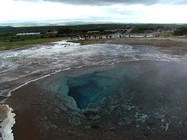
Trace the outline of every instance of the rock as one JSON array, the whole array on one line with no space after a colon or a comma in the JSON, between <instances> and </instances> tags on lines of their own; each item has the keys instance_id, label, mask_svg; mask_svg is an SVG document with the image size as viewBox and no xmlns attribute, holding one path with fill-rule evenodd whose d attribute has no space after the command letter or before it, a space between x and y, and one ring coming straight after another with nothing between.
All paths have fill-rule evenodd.
<instances>
[{"instance_id":1,"label":"rock","mask_svg":"<svg viewBox=\"0 0 187 140\"><path fill-rule=\"evenodd\" d=\"M117 124L120 126L124 126L126 124L122 121L119 121Z\"/></svg>"},{"instance_id":2,"label":"rock","mask_svg":"<svg viewBox=\"0 0 187 140\"><path fill-rule=\"evenodd\" d=\"M148 136L151 134L148 132L144 132L143 135L147 137Z\"/></svg>"},{"instance_id":3,"label":"rock","mask_svg":"<svg viewBox=\"0 0 187 140\"><path fill-rule=\"evenodd\" d=\"M129 111L135 108L135 106L127 106L127 110Z\"/></svg>"},{"instance_id":4,"label":"rock","mask_svg":"<svg viewBox=\"0 0 187 140\"><path fill-rule=\"evenodd\" d=\"M46 116L39 119L42 121L47 121L48 119L48 117Z\"/></svg>"},{"instance_id":5,"label":"rock","mask_svg":"<svg viewBox=\"0 0 187 140\"><path fill-rule=\"evenodd\" d=\"M166 123L165 130L167 132L169 127L169 123Z\"/></svg>"},{"instance_id":6,"label":"rock","mask_svg":"<svg viewBox=\"0 0 187 140\"><path fill-rule=\"evenodd\" d=\"M99 124L94 122L95 123L91 123L90 126L91 128L96 129L100 128Z\"/></svg>"},{"instance_id":7,"label":"rock","mask_svg":"<svg viewBox=\"0 0 187 140\"><path fill-rule=\"evenodd\" d=\"M62 103L59 107L61 110L66 111L67 111L67 107L65 107Z\"/></svg>"},{"instance_id":8,"label":"rock","mask_svg":"<svg viewBox=\"0 0 187 140\"><path fill-rule=\"evenodd\" d=\"M92 127L88 126L85 126L86 129L90 129Z\"/></svg>"},{"instance_id":9,"label":"rock","mask_svg":"<svg viewBox=\"0 0 187 140\"><path fill-rule=\"evenodd\" d=\"M0 117L0 123L3 122L4 119Z\"/></svg>"},{"instance_id":10,"label":"rock","mask_svg":"<svg viewBox=\"0 0 187 140\"><path fill-rule=\"evenodd\" d=\"M162 117L161 122L164 123L165 121L164 117L163 119Z\"/></svg>"},{"instance_id":11,"label":"rock","mask_svg":"<svg viewBox=\"0 0 187 140\"><path fill-rule=\"evenodd\" d=\"M184 125L187 129L187 122L185 122Z\"/></svg>"},{"instance_id":12,"label":"rock","mask_svg":"<svg viewBox=\"0 0 187 140\"><path fill-rule=\"evenodd\" d=\"M90 115L90 119L93 120L98 120L98 119L102 117L97 115L92 116L94 115Z\"/></svg>"},{"instance_id":13,"label":"rock","mask_svg":"<svg viewBox=\"0 0 187 140\"><path fill-rule=\"evenodd\" d=\"M151 135L152 134L152 130L148 127L146 129L145 127L142 131L144 136L146 137Z\"/></svg>"},{"instance_id":14,"label":"rock","mask_svg":"<svg viewBox=\"0 0 187 140\"><path fill-rule=\"evenodd\" d=\"M158 120L166 117L164 116L166 115L156 114L155 113L155 117L154 115L155 119L159 119Z\"/></svg>"},{"instance_id":15,"label":"rock","mask_svg":"<svg viewBox=\"0 0 187 140\"><path fill-rule=\"evenodd\" d=\"M115 127L111 127L110 130L111 131L115 131L117 129Z\"/></svg>"},{"instance_id":16,"label":"rock","mask_svg":"<svg viewBox=\"0 0 187 140\"><path fill-rule=\"evenodd\" d=\"M58 127L54 124L53 124L49 127L56 129Z\"/></svg>"},{"instance_id":17,"label":"rock","mask_svg":"<svg viewBox=\"0 0 187 140\"><path fill-rule=\"evenodd\" d=\"M146 124L149 124L147 125L152 126L156 124L156 120L152 119L154 118L149 118L146 120Z\"/></svg>"},{"instance_id":18,"label":"rock","mask_svg":"<svg viewBox=\"0 0 187 140\"><path fill-rule=\"evenodd\" d=\"M136 124L136 128L139 128L141 126L138 124Z\"/></svg>"},{"instance_id":19,"label":"rock","mask_svg":"<svg viewBox=\"0 0 187 140\"><path fill-rule=\"evenodd\" d=\"M91 116L92 114L92 116L97 114L97 111L95 110L87 110L83 112L84 115L89 118Z\"/></svg>"},{"instance_id":20,"label":"rock","mask_svg":"<svg viewBox=\"0 0 187 140\"><path fill-rule=\"evenodd\" d=\"M68 136L73 136L73 131L72 133L69 129L68 134Z\"/></svg>"},{"instance_id":21,"label":"rock","mask_svg":"<svg viewBox=\"0 0 187 140\"><path fill-rule=\"evenodd\" d=\"M144 123L146 120L148 116L145 114L139 114L137 111L135 117L137 122L141 122Z\"/></svg>"},{"instance_id":22,"label":"rock","mask_svg":"<svg viewBox=\"0 0 187 140\"><path fill-rule=\"evenodd\" d=\"M125 117L122 119L126 122L124 123L128 125L132 123L130 118L126 117Z\"/></svg>"},{"instance_id":23,"label":"rock","mask_svg":"<svg viewBox=\"0 0 187 140\"><path fill-rule=\"evenodd\" d=\"M55 113L58 114L60 113L60 109L56 107L54 110Z\"/></svg>"}]
</instances>

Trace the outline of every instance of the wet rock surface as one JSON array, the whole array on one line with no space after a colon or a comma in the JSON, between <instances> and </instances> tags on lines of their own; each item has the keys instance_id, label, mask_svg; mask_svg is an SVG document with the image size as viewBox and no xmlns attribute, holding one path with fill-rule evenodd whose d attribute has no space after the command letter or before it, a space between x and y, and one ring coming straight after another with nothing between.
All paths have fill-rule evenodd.
<instances>
[{"instance_id":1,"label":"wet rock surface","mask_svg":"<svg viewBox=\"0 0 187 140\"><path fill-rule=\"evenodd\" d=\"M63 76L57 75L61 84L67 86L58 86L54 81L52 76L44 80L49 82L45 86L57 85L47 91L40 83L34 82L27 85L13 92L11 97L4 102L14 109L14 113L16 113L16 123L13 129L14 135L16 140L56 140L83 139L87 140L92 139L96 140L105 139L164 139L162 140L170 139L187 139L187 117L186 88L187 82L186 61L186 47L183 46L172 48L168 45L163 48L158 43L156 46L144 45L144 41L140 41L142 45L110 44L102 44L81 46L69 43L69 45L63 44L63 41L47 46L38 46L27 49L12 51L0 52L1 77L0 82L0 90L2 96L6 96L10 90L26 82L60 70L69 70L63 74L73 78L68 83L66 78L62 80ZM81 75L87 74L88 66L93 68L97 66L126 62L119 70L109 76L99 76L103 78L101 83L96 82L94 78L99 78L98 74L102 75L101 70L95 69L88 73L97 72L96 77L87 80L97 83L93 87L100 89L95 91L102 91L102 88L107 86L114 91L93 102L87 102L83 108L79 108L77 102L73 96L68 97L70 85L79 89L80 85L72 84L74 77L78 77ZM111 79L121 72L124 68L128 74L120 80L121 76L113 83ZM103 86L99 86L103 81L110 83ZM71 90L71 96L75 91ZM117 88L113 88L114 84ZM89 88L88 91L93 91ZM62 89L65 92L61 93ZM70 68L73 70L72 74Z\"/></svg>"},{"instance_id":2,"label":"wet rock surface","mask_svg":"<svg viewBox=\"0 0 187 140\"><path fill-rule=\"evenodd\" d=\"M48 116L39 121L43 133L50 133L57 139L64 137L68 139L124 139L124 137L128 139L183 139L187 138L187 117L187 107L186 98L187 88L184 86L187 78L187 72L183 71L187 66L182 64L159 62L146 61L140 62L126 63L116 67L126 69L126 73L133 75L129 77L126 75L121 82L119 79L120 86L112 93L97 102L91 103L84 109L79 109L76 105L76 101L71 97L66 95L53 93L51 108L45 110L44 108L43 116ZM98 71L99 75L103 75L103 73ZM42 106L46 104L47 103L43 103ZM47 135L46 137L52 137ZM49 93L49 97L51 93Z\"/></svg>"},{"instance_id":3,"label":"wet rock surface","mask_svg":"<svg viewBox=\"0 0 187 140\"><path fill-rule=\"evenodd\" d=\"M61 41L46 45L39 45L28 48L24 48L19 50L1 51L0 54L0 72L1 76L0 83L0 95L7 96L8 92L26 82L51 73L61 70L69 68L76 68L82 66L100 65L104 65L121 62L135 61L148 60L167 61L180 62L187 62L186 53L186 49L185 45L172 45L169 44L164 47L160 44L155 44L151 39L148 44L152 44L157 46L147 45L143 45L144 41L143 40L139 42L142 45L138 45L134 39L133 44L131 45L124 44L123 42L114 42L115 44L106 44L108 43L101 44L97 44L80 46L79 44L70 43L70 42ZM171 46L176 46L172 48Z\"/></svg>"}]
</instances>

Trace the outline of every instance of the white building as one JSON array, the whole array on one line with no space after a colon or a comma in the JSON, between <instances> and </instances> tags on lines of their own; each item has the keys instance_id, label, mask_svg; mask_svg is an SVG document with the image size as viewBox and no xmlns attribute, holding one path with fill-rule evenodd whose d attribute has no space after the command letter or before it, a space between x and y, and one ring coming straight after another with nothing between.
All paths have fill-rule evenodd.
<instances>
[{"instance_id":1,"label":"white building","mask_svg":"<svg viewBox=\"0 0 187 140\"><path fill-rule=\"evenodd\" d=\"M16 36L25 36L36 35L40 35L42 33L38 32L33 32L29 33L17 33Z\"/></svg>"}]
</instances>

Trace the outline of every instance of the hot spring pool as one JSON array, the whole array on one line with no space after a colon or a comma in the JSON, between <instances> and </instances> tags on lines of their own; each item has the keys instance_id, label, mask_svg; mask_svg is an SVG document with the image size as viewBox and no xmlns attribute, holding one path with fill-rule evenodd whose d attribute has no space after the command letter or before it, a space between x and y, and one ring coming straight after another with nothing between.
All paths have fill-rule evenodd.
<instances>
[{"instance_id":1,"label":"hot spring pool","mask_svg":"<svg viewBox=\"0 0 187 140\"><path fill-rule=\"evenodd\" d=\"M92 103L96 104L101 102L108 97L118 93L124 97L124 102L130 100L135 103L140 103L148 105L146 108L151 110L152 107L159 107L160 105L173 104L173 100L177 100L178 99L182 101L186 95L187 91L186 85L187 81L183 79L187 79L187 66L185 65L175 63L167 62L145 61L140 62L129 62L121 64L117 64L112 66L107 66L99 68L79 70L80 69L59 73L46 78L43 80L39 81L39 85L43 88L50 92L61 95L71 97L75 100L77 107L81 109L85 109ZM133 93L133 98L131 94L131 93Z\"/></svg>"}]
</instances>

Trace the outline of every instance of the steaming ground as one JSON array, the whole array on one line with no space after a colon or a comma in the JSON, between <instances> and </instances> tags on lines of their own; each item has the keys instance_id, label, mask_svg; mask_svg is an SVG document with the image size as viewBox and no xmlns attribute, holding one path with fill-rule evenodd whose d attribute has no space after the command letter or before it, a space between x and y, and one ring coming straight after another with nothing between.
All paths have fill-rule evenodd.
<instances>
[{"instance_id":1,"label":"steaming ground","mask_svg":"<svg viewBox=\"0 0 187 140\"><path fill-rule=\"evenodd\" d=\"M70 127L65 127L64 131L61 131L61 135L57 136L56 132L50 132L55 136L55 139L59 139L70 132L71 136L70 137L66 136L65 139L125 139L123 138L132 139L183 139L187 138L187 105L186 100L187 94L187 89L185 85L187 84L187 65L181 64L174 62L150 61L142 61L126 62L110 66L106 66L81 70L74 70L56 74L38 81L35 84L46 92L51 93L55 99L51 100L55 102L55 106L51 104L51 114L44 111L47 118L41 125L43 129L46 126L48 122L52 123L48 125L49 128L55 126L59 132L62 125L64 129L63 121L64 117L65 117L63 111L66 112L66 119ZM48 133L48 130L43 130L43 133ZM50 137L52 139L48 134L46 137Z\"/></svg>"},{"instance_id":2,"label":"steaming ground","mask_svg":"<svg viewBox=\"0 0 187 140\"><path fill-rule=\"evenodd\" d=\"M182 54L175 50L166 51L160 47L149 46L145 45L137 46L121 44L101 44L87 45L81 46L78 44L69 43L62 41L51 44L35 46L27 49L6 51L0 52L0 73L1 77L0 82L0 87L2 98L8 96L8 93L13 89L23 84L28 81L44 76L51 73L71 68L78 68L88 66L109 65L117 63L133 61L140 61L147 60L151 61L172 62L180 63L186 66L187 57L184 53ZM47 110L43 109L45 107L51 108L48 105L50 101L49 97L52 99L56 97L47 96L48 93L44 93L38 89L36 93L29 93L37 87L35 85L31 86L29 85L26 90L24 86L21 93L28 92L28 94L23 96L18 94L9 98L13 98L7 101L10 105L15 110L17 117L18 122L15 126L15 132L17 132L16 136L22 139L25 137L21 137L21 130L27 129L28 125L23 125L18 118L21 118L29 124L33 132L27 132L26 130L25 134L29 133L33 134L30 138L34 137L34 135L39 137L41 135L36 132L32 129L40 129L33 124L32 116L38 114L31 114L32 110L38 112L43 111L44 115L36 122L45 122L40 126L44 125L42 132L49 132L50 129L55 128L60 126L53 125L54 121L49 121L49 124L46 124L47 119L44 117ZM80 124L80 120L82 119L80 113L76 114L74 109L77 108L79 110L74 100L73 99L67 100L67 102L71 103L72 113L70 110L69 114L74 113L78 116L76 118L72 117L72 122L76 124ZM27 120L24 119L25 110L27 113ZM61 118L61 122L66 121L67 118ZM29 96L33 96L30 101L27 101ZM42 108L34 109L33 106L38 106ZM71 133L66 135L72 135L72 129L68 128ZM19 114L22 107L24 113ZM61 126L57 131L60 133L62 128ZM139 117L146 117L139 114L136 115ZM61 112L67 113L65 109L60 111ZM56 119L53 120L58 122L58 114ZM167 124L166 122L164 128L167 129ZM60 96L58 100L64 100ZM135 107L130 105L130 109ZM93 123L93 127L98 127L96 126ZM113 131L114 128L109 128ZM32 105L30 109L30 104ZM53 103L52 108L53 108L54 104ZM25 102L22 100L25 99ZM58 136L55 137L58 139ZM166 117L163 119L167 119ZM35 94L38 93L39 95Z\"/></svg>"},{"instance_id":3,"label":"steaming ground","mask_svg":"<svg viewBox=\"0 0 187 140\"><path fill-rule=\"evenodd\" d=\"M68 43L61 41L62 42L57 42L53 44L36 46L28 49L17 50L7 51L0 52L0 73L1 77L0 81L1 95L7 96L5 95L14 87L16 87L22 83L23 83L29 79L32 79L41 75L45 75L45 74L71 67L81 66L98 65L109 64L118 62L129 61L151 60L162 61L169 61L182 62L186 63L187 59L186 55L172 55L160 52L159 47L149 46L141 46L135 47L127 45L107 44L101 44L80 46L77 44Z\"/></svg>"}]
</instances>

